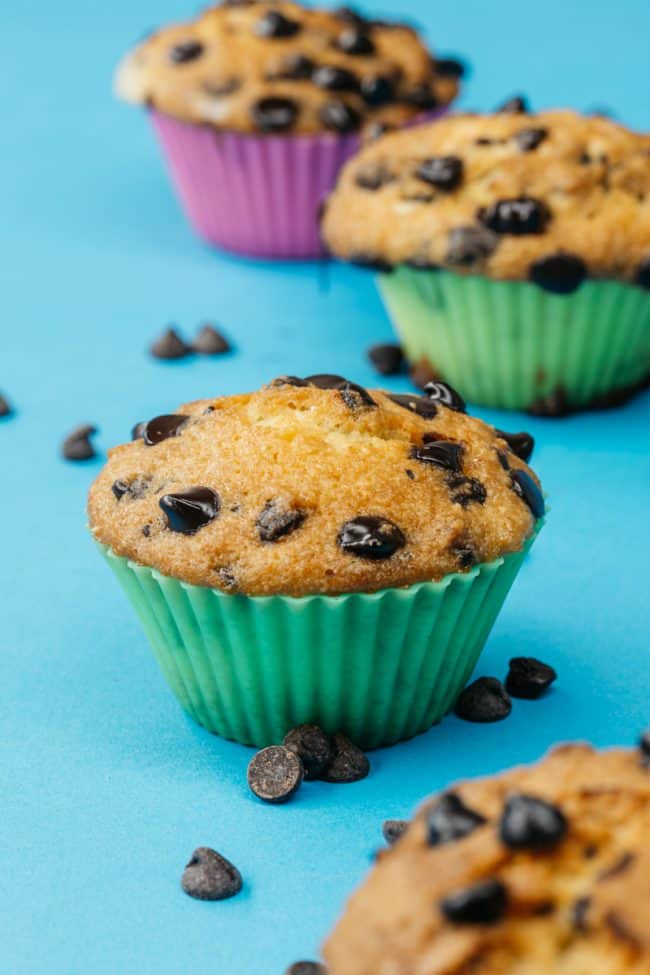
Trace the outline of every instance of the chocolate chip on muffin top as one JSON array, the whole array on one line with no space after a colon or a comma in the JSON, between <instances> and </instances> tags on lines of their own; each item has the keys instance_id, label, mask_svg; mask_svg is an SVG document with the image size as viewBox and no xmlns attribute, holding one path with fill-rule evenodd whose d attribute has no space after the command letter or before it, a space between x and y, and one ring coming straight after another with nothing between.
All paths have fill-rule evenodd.
<instances>
[{"instance_id":1,"label":"chocolate chip on muffin top","mask_svg":"<svg viewBox=\"0 0 650 975\"><path fill-rule=\"evenodd\" d=\"M368 390L339 376L321 373L304 379L285 375L255 393L195 402L144 423L140 437L111 451L107 465L91 488L88 508L94 537L117 553L184 581L230 592L302 594L370 591L440 578L521 549L545 507L537 479L500 432L465 413L463 400L443 382L431 383L423 395L390 395L378 390Z\"/></svg>"},{"instance_id":2,"label":"chocolate chip on muffin top","mask_svg":"<svg viewBox=\"0 0 650 975\"><path fill-rule=\"evenodd\" d=\"M117 93L127 101L146 104L179 119L245 133L281 133L348 132L368 123L397 126L426 111L447 105L458 94L459 71L449 69L449 60L434 61L412 27L370 20L342 9L336 12L307 9L287 0L276 2L226 3L204 10L194 21L163 28L140 43L123 61L116 76Z\"/></svg>"},{"instance_id":3,"label":"chocolate chip on muffin top","mask_svg":"<svg viewBox=\"0 0 650 975\"><path fill-rule=\"evenodd\" d=\"M550 111L532 115L513 113L454 116L413 130L390 134L367 145L345 169L323 213L323 238L334 254L349 261L391 267L405 264L419 269L445 268L461 274L479 274L502 280L529 280L549 291L565 295L576 289L585 278L616 279L649 288L650 280L650 136L633 133L621 125L600 117L583 117L571 111Z\"/></svg>"}]
</instances>

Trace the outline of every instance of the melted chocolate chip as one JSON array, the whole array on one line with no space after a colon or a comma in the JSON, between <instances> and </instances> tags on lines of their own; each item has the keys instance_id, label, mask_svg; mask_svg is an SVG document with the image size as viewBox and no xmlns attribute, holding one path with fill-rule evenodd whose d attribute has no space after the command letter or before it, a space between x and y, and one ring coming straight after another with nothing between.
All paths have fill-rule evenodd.
<instances>
[{"instance_id":1,"label":"melted chocolate chip","mask_svg":"<svg viewBox=\"0 0 650 975\"><path fill-rule=\"evenodd\" d=\"M319 113L319 117L324 126L328 129L342 133L354 131L358 129L361 121L359 114L351 107L344 102L337 100L332 100L324 104L321 108Z\"/></svg>"},{"instance_id":2,"label":"melted chocolate chip","mask_svg":"<svg viewBox=\"0 0 650 975\"><path fill-rule=\"evenodd\" d=\"M382 833L385 840L388 845L394 845L405 833L409 825L408 820L399 820L394 819L384 821L382 828Z\"/></svg>"},{"instance_id":3,"label":"melted chocolate chip","mask_svg":"<svg viewBox=\"0 0 650 975\"><path fill-rule=\"evenodd\" d=\"M131 431L131 439L134 441L139 439L143 439L145 430L147 425L146 421L140 421L134 425Z\"/></svg>"},{"instance_id":4,"label":"melted chocolate chip","mask_svg":"<svg viewBox=\"0 0 650 975\"><path fill-rule=\"evenodd\" d=\"M133 500L138 500L145 496L150 487L151 481L151 477L136 477L129 481L118 479L112 485L111 490L118 502L126 495Z\"/></svg>"},{"instance_id":5,"label":"melted chocolate chip","mask_svg":"<svg viewBox=\"0 0 650 975\"><path fill-rule=\"evenodd\" d=\"M314 386L321 389L339 389L348 382L344 377L336 374L313 374L305 378L306 384Z\"/></svg>"},{"instance_id":6,"label":"melted chocolate chip","mask_svg":"<svg viewBox=\"0 0 650 975\"><path fill-rule=\"evenodd\" d=\"M97 428L89 424L84 424L74 429L64 440L61 449L61 453L66 460L75 461L83 461L91 459L97 456L96 452L91 442L90 438L97 433Z\"/></svg>"},{"instance_id":7,"label":"melted chocolate chip","mask_svg":"<svg viewBox=\"0 0 650 975\"><path fill-rule=\"evenodd\" d=\"M650 768L650 728L649 730L644 731L639 740L639 748L642 764L646 767Z\"/></svg>"},{"instance_id":8,"label":"melted chocolate chip","mask_svg":"<svg viewBox=\"0 0 650 975\"><path fill-rule=\"evenodd\" d=\"M476 680L463 690L456 703L454 710L455 714L461 719L476 723L489 723L504 720L511 712L512 706L510 698L500 681L491 677L483 677Z\"/></svg>"},{"instance_id":9,"label":"melted chocolate chip","mask_svg":"<svg viewBox=\"0 0 650 975\"><path fill-rule=\"evenodd\" d=\"M565 295L574 292L583 282L587 275L587 269L584 261L579 256L566 253L556 253L539 259L530 266L530 279L541 288L552 293Z\"/></svg>"},{"instance_id":10,"label":"melted chocolate chip","mask_svg":"<svg viewBox=\"0 0 650 975\"><path fill-rule=\"evenodd\" d=\"M509 670L506 680L506 689L512 697L533 700L538 699L551 685L557 678L557 673L554 668L532 657L517 657L511 659L509 663Z\"/></svg>"},{"instance_id":11,"label":"melted chocolate chip","mask_svg":"<svg viewBox=\"0 0 650 975\"><path fill-rule=\"evenodd\" d=\"M483 484L478 479L458 474L452 473L447 477L447 484L450 489L452 502L459 504L463 508L473 503L483 504L486 500L487 496L487 492Z\"/></svg>"},{"instance_id":12,"label":"melted chocolate chip","mask_svg":"<svg viewBox=\"0 0 650 975\"><path fill-rule=\"evenodd\" d=\"M285 38L293 36L301 29L299 23L286 17L279 10L268 10L257 22L254 27L255 33L262 37L272 39Z\"/></svg>"},{"instance_id":13,"label":"melted chocolate chip","mask_svg":"<svg viewBox=\"0 0 650 975\"><path fill-rule=\"evenodd\" d=\"M404 362L404 357L402 349L398 344L378 344L370 347L367 354L370 361L376 370L380 375L389 376L396 375L401 372Z\"/></svg>"},{"instance_id":14,"label":"melted chocolate chip","mask_svg":"<svg viewBox=\"0 0 650 975\"><path fill-rule=\"evenodd\" d=\"M282 376L274 379L268 384L270 388L277 388L285 386L300 387L307 387L311 384L307 380L293 376Z\"/></svg>"},{"instance_id":15,"label":"melted chocolate chip","mask_svg":"<svg viewBox=\"0 0 650 975\"><path fill-rule=\"evenodd\" d=\"M280 132L288 130L293 126L298 115L298 107L294 101L287 98L269 96L261 99L254 103L252 107L252 118L257 127L264 132Z\"/></svg>"},{"instance_id":16,"label":"melted chocolate chip","mask_svg":"<svg viewBox=\"0 0 650 975\"><path fill-rule=\"evenodd\" d=\"M250 761L247 772L247 778L250 789L258 798L267 803L278 804L288 801L295 793L301 784L303 777L303 768L299 757L295 752L284 746L269 746L258 752Z\"/></svg>"},{"instance_id":17,"label":"melted chocolate chip","mask_svg":"<svg viewBox=\"0 0 650 975\"><path fill-rule=\"evenodd\" d=\"M430 110L436 107L438 102L431 86L426 83L421 83L410 90L404 99L411 104L425 111Z\"/></svg>"},{"instance_id":18,"label":"melted chocolate chip","mask_svg":"<svg viewBox=\"0 0 650 975\"><path fill-rule=\"evenodd\" d=\"M545 512L545 504L543 496L540 489L534 480L526 471L520 470L516 470L511 473L512 483L512 488L522 499L528 506L535 518L541 518Z\"/></svg>"},{"instance_id":19,"label":"melted chocolate chip","mask_svg":"<svg viewBox=\"0 0 650 975\"><path fill-rule=\"evenodd\" d=\"M312 75L312 80L314 84L323 89L334 91L356 91L359 87L359 81L356 75L346 69L330 65L317 66Z\"/></svg>"},{"instance_id":20,"label":"melted chocolate chip","mask_svg":"<svg viewBox=\"0 0 650 975\"><path fill-rule=\"evenodd\" d=\"M446 260L450 265L468 266L483 260L490 256L499 245L499 236L483 226L468 225L451 229L449 233Z\"/></svg>"},{"instance_id":21,"label":"melted chocolate chip","mask_svg":"<svg viewBox=\"0 0 650 975\"><path fill-rule=\"evenodd\" d=\"M321 777L324 781L336 784L345 784L359 781L367 777L370 771L370 763L366 755L345 735L341 732L336 732L332 737L333 756L327 768Z\"/></svg>"},{"instance_id":22,"label":"melted chocolate chip","mask_svg":"<svg viewBox=\"0 0 650 975\"><path fill-rule=\"evenodd\" d=\"M172 47L169 52L169 57L172 62L176 64L183 64L194 60L201 56L204 50L204 46L196 40L189 39L179 43Z\"/></svg>"},{"instance_id":23,"label":"melted chocolate chip","mask_svg":"<svg viewBox=\"0 0 650 975\"><path fill-rule=\"evenodd\" d=\"M389 399L396 404L415 413L425 419L432 419L437 415L438 411L436 403L427 397L407 394L394 394L389 396Z\"/></svg>"},{"instance_id":24,"label":"melted chocolate chip","mask_svg":"<svg viewBox=\"0 0 650 975\"><path fill-rule=\"evenodd\" d=\"M395 90L394 85L391 79L384 76L377 75L375 76L366 76L361 79L360 85L361 95L368 106L373 107L378 107L389 102L394 98Z\"/></svg>"},{"instance_id":25,"label":"melted chocolate chip","mask_svg":"<svg viewBox=\"0 0 650 975\"><path fill-rule=\"evenodd\" d=\"M441 910L446 919L453 924L490 925L498 923L504 915L507 907L507 892L503 883L497 880L481 881L474 885L444 898L441 903Z\"/></svg>"},{"instance_id":26,"label":"melted chocolate chip","mask_svg":"<svg viewBox=\"0 0 650 975\"><path fill-rule=\"evenodd\" d=\"M0 394L0 418L10 416L13 412L13 410L10 403L4 395Z\"/></svg>"},{"instance_id":27,"label":"melted chocolate chip","mask_svg":"<svg viewBox=\"0 0 650 975\"><path fill-rule=\"evenodd\" d=\"M220 509L220 500L217 493L206 487L196 487L183 492L166 494L159 501L159 505L167 519L167 527L174 532L186 534L193 534L216 518Z\"/></svg>"},{"instance_id":28,"label":"melted chocolate chip","mask_svg":"<svg viewBox=\"0 0 650 975\"><path fill-rule=\"evenodd\" d=\"M305 511L283 507L281 503L277 501L269 500L256 520L256 524L261 542L276 542L297 530L303 523L307 517Z\"/></svg>"},{"instance_id":29,"label":"melted chocolate chip","mask_svg":"<svg viewBox=\"0 0 650 975\"><path fill-rule=\"evenodd\" d=\"M435 71L439 76L460 79L466 74L466 66L460 60L453 58L445 58L439 59L435 58L433 62L433 67Z\"/></svg>"},{"instance_id":30,"label":"melted chocolate chip","mask_svg":"<svg viewBox=\"0 0 650 975\"><path fill-rule=\"evenodd\" d=\"M283 60L275 73L271 76L271 80L309 80L314 70L315 66L314 62L309 58L300 54L293 54L288 56Z\"/></svg>"},{"instance_id":31,"label":"melted chocolate chip","mask_svg":"<svg viewBox=\"0 0 650 975\"><path fill-rule=\"evenodd\" d=\"M433 465L446 470L458 473L462 470L462 461L463 447L460 443L449 441L440 440L413 447L410 452L410 457L420 462Z\"/></svg>"},{"instance_id":32,"label":"melted chocolate chip","mask_svg":"<svg viewBox=\"0 0 650 975\"><path fill-rule=\"evenodd\" d=\"M397 551L406 545L406 539L400 528L394 523L388 519L376 516L359 516L344 524L339 533L337 541L339 545L346 553L362 558L372 560L381 560L389 558Z\"/></svg>"},{"instance_id":33,"label":"melted chocolate chip","mask_svg":"<svg viewBox=\"0 0 650 975\"><path fill-rule=\"evenodd\" d=\"M638 267L634 279L634 283L643 289L650 290L650 258L646 258Z\"/></svg>"},{"instance_id":34,"label":"melted chocolate chip","mask_svg":"<svg viewBox=\"0 0 650 975\"><path fill-rule=\"evenodd\" d=\"M191 350L174 328L170 327L158 337L150 347L150 352L153 357L164 360L174 360L182 358L188 355Z\"/></svg>"},{"instance_id":35,"label":"melted chocolate chip","mask_svg":"<svg viewBox=\"0 0 650 975\"><path fill-rule=\"evenodd\" d=\"M452 552L457 558L460 570L466 570L471 568L478 563L478 557L473 547L468 543L453 545Z\"/></svg>"},{"instance_id":36,"label":"melted chocolate chip","mask_svg":"<svg viewBox=\"0 0 650 975\"><path fill-rule=\"evenodd\" d=\"M527 128L521 130L515 134L514 138L519 148L523 152L529 152L534 150L548 137L548 130L543 128Z\"/></svg>"},{"instance_id":37,"label":"melted chocolate chip","mask_svg":"<svg viewBox=\"0 0 650 975\"><path fill-rule=\"evenodd\" d=\"M337 45L340 50L350 55L359 55L363 56L373 54L375 50L375 46L371 39L365 31L358 26L350 26L341 33L337 41Z\"/></svg>"},{"instance_id":38,"label":"melted chocolate chip","mask_svg":"<svg viewBox=\"0 0 650 975\"><path fill-rule=\"evenodd\" d=\"M375 191L388 184L395 181L395 177L384 164L372 162L364 165L358 168L355 174L355 184L364 190Z\"/></svg>"},{"instance_id":39,"label":"melted chocolate chip","mask_svg":"<svg viewBox=\"0 0 650 975\"><path fill-rule=\"evenodd\" d=\"M190 416L177 414L170 415L161 415L154 418L147 422L143 430L143 438L146 446L152 446L160 443L171 437L177 436L187 424Z\"/></svg>"},{"instance_id":40,"label":"melted chocolate chip","mask_svg":"<svg viewBox=\"0 0 650 975\"><path fill-rule=\"evenodd\" d=\"M478 211L478 219L490 230L498 234L522 235L543 233L551 216L549 209L544 202L530 197L520 197L500 200Z\"/></svg>"},{"instance_id":41,"label":"melted chocolate chip","mask_svg":"<svg viewBox=\"0 0 650 975\"><path fill-rule=\"evenodd\" d=\"M486 823L486 819L478 813L468 808L457 794L452 792L445 794L438 799L426 811L427 841L430 846L437 846L455 842L467 836Z\"/></svg>"},{"instance_id":42,"label":"melted chocolate chip","mask_svg":"<svg viewBox=\"0 0 650 975\"><path fill-rule=\"evenodd\" d=\"M333 749L329 735L316 725L310 724L303 724L293 729L286 734L283 740L283 745L297 754L302 763L306 780L315 780L325 773L333 758Z\"/></svg>"},{"instance_id":43,"label":"melted chocolate chip","mask_svg":"<svg viewBox=\"0 0 650 975\"><path fill-rule=\"evenodd\" d=\"M560 809L548 802L530 795L516 794L508 798L500 821L499 830L501 841L511 849L543 850L554 847L565 837L568 827L566 818Z\"/></svg>"},{"instance_id":44,"label":"melted chocolate chip","mask_svg":"<svg viewBox=\"0 0 650 975\"><path fill-rule=\"evenodd\" d=\"M243 883L240 873L233 864L211 848L202 847L195 850L186 866L181 879L182 888L189 896L202 900L216 901L226 899L235 895L242 889Z\"/></svg>"},{"instance_id":45,"label":"melted chocolate chip","mask_svg":"<svg viewBox=\"0 0 650 975\"><path fill-rule=\"evenodd\" d=\"M347 407L352 410L358 410L366 408L375 408L377 405L365 388L355 383L347 382L339 389L340 396Z\"/></svg>"},{"instance_id":46,"label":"melted chocolate chip","mask_svg":"<svg viewBox=\"0 0 650 975\"><path fill-rule=\"evenodd\" d=\"M462 413L466 413L466 405L464 400L456 390L447 383L440 380L433 380L426 383L424 387L424 394L430 402L438 403L454 411Z\"/></svg>"},{"instance_id":47,"label":"melted chocolate chip","mask_svg":"<svg viewBox=\"0 0 650 975\"><path fill-rule=\"evenodd\" d=\"M448 192L457 188L461 183L463 176L463 164L461 159L456 155L430 157L424 160L417 169L415 174L419 179L440 189Z\"/></svg>"},{"instance_id":48,"label":"melted chocolate chip","mask_svg":"<svg viewBox=\"0 0 650 975\"><path fill-rule=\"evenodd\" d=\"M508 433L499 429L495 429L495 432L499 438L505 440L512 452L523 461L528 461L533 452L535 442L533 436L525 432L513 433Z\"/></svg>"},{"instance_id":49,"label":"melted chocolate chip","mask_svg":"<svg viewBox=\"0 0 650 975\"><path fill-rule=\"evenodd\" d=\"M512 114L524 114L528 112L529 108L526 96L518 95L512 97L500 105L496 110L497 113Z\"/></svg>"},{"instance_id":50,"label":"melted chocolate chip","mask_svg":"<svg viewBox=\"0 0 650 975\"><path fill-rule=\"evenodd\" d=\"M230 351L230 345L226 339L215 327L207 323L200 328L192 345L193 350L199 354L211 356L216 355L220 355Z\"/></svg>"},{"instance_id":51,"label":"melted chocolate chip","mask_svg":"<svg viewBox=\"0 0 650 975\"><path fill-rule=\"evenodd\" d=\"M507 453L504 451L497 449L496 451L497 457L502 468L506 471L510 471L510 464Z\"/></svg>"}]
</instances>

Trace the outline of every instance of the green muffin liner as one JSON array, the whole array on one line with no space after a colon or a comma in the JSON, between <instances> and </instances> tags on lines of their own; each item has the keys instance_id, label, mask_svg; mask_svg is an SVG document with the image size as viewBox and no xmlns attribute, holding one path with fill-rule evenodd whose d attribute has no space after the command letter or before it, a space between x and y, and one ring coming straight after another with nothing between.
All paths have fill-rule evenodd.
<instances>
[{"instance_id":1,"label":"green muffin liner","mask_svg":"<svg viewBox=\"0 0 650 975\"><path fill-rule=\"evenodd\" d=\"M472 672L492 626L533 538L521 551L440 580L366 594L249 597L186 584L99 547L135 607L163 673L182 707L194 720L212 732L248 745L263 746L281 741L286 731L304 722L315 722L330 732L341 729L362 747L371 748L396 742L428 729L451 709Z\"/></svg>"},{"instance_id":2,"label":"green muffin liner","mask_svg":"<svg viewBox=\"0 0 650 975\"><path fill-rule=\"evenodd\" d=\"M552 294L531 283L495 281L478 276L464 276L441 270L417 270L401 265L393 273L380 275L379 286L389 312L400 335L408 359L415 363L425 358L435 371L469 400L492 407L519 410L527 410L538 400L561 389L570 409L581 409L604 398L612 399L641 383L650 374L650 293L634 286L610 281L587 281L570 295Z\"/></svg>"}]
</instances>

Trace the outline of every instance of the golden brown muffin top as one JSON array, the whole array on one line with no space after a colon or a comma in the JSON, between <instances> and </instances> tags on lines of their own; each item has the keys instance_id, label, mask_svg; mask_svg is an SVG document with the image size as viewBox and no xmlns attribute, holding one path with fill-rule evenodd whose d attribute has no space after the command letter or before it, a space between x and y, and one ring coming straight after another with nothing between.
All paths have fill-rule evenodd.
<instances>
[{"instance_id":1,"label":"golden brown muffin top","mask_svg":"<svg viewBox=\"0 0 650 975\"><path fill-rule=\"evenodd\" d=\"M637 751L621 750L597 752L584 745L568 745L555 750L540 764L467 784L426 805L394 848L382 854L379 863L351 901L324 950L330 975L498 975L647 975L650 971L650 771ZM466 830L464 837L454 840L450 837Z\"/></svg>"},{"instance_id":2,"label":"golden brown muffin top","mask_svg":"<svg viewBox=\"0 0 650 975\"><path fill-rule=\"evenodd\" d=\"M108 462L92 486L89 499L90 526L95 537L116 553L186 582L231 592L296 595L380 590L435 579L520 550L543 512L543 501L536 478L517 454L528 457L533 441L525 435L507 441L490 426L461 412L465 404L443 383L432 384L425 395L394 395L365 389L336 376L316 376L306 380L285 376L257 392L190 403L171 415L154 418L141 430L139 439L110 451Z\"/></svg>"},{"instance_id":3,"label":"golden brown muffin top","mask_svg":"<svg viewBox=\"0 0 650 975\"><path fill-rule=\"evenodd\" d=\"M116 76L116 91L125 100L149 105L176 118L244 133L290 132L301 135L326 131L347 132L375 122L384 126L401 125L425 111L447 105L457 94L462 67L452 59L434 61L414 30L407 25L368 20L345 7L336 12L310 9L285 0L274 2L232 2L208 8L193 21L160 29L142 42L122 62Z\"/></svg>"},{"instance_id":4,"label":"golden brown muffin top","mask_svg":"<svg viewBox=\"0 0 650 975\"><path fill-rule=\"evenodd\" d=\"M461 274L479 274L500 280L530 280L551 291L568 294L586 278L628 280L650 289L650 136L637 134L603 117L583 117L571 111L548 111L533 115L522 112L456 116L377 139L345 166L322 219L324 240L335 256L381 268L405 264L420 268L446 268Z\"/></svg>"}]
</instances>

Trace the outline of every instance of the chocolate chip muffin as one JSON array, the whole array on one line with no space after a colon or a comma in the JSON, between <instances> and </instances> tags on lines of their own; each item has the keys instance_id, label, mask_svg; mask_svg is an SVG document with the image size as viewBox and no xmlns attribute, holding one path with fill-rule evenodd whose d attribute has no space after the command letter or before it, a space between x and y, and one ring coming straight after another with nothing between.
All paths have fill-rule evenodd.
<instances>
[{"instance_id":1,"label":"chocolate chip muffin","mask_svg":"<svg viewBox=\"0 0 650 975\"><path fill-rule=\"evenodd\" d=\"M644 975L650 970L650 777L646 755L629 750L595 751L581 744L560 747L537 766L515 770L493 778L463 785L427 803L394 848L384 853L368 880L354 897L324 951L330 975L451 975L471 972L477 975L554 975L593 972Z\"/></svg>"},{"instance_id":2,"label":"chocolate chip muffin","mask_svg":"<svg viewBox=\"0 0 650 975\"><path fill-rule=\"evenodd\" d=\"M89 493L90 530L139 613L166 678L185 710L208 729L245 743L261 746L281 742L290 728L309 723L346 735L363 748L388 744L426 730L452 708L473 668L510 587L541 524L545 506L537 478L526 464L533 445L529 435L504 433L466 415L461 397L443 383L432 383L422 396L370 391L339 376L321 374L302 379L283 376L256 393L194 402L137 426L134 442L115 448Z\"/></svg>"},{"instance_id":3,"label":"chocolate chip muffin","mask_svg":"<svg viewBox=\"0 0 650 975\"><path fill-rule=\"evenodd\" d=\"M275 2L232 2L209 8L191 22L160 29L137 46L123 61L116 75L116 90L123 99L145 105L163 148L184 207L198 234L213 244L245 255L278 258L308 258L323 254L317 224L318 209L344 161L360 148L362 131L372 133L443 113L458 91L462 65L452 58L433 58L411 26L367 19L345 7L337 11L310 10L285 0Z\"/></svg>"},{"instance_id":4,"label":"chocolate chip muffin","mask_svg":"<svg viewBox=\"0 0 650 975\"><path fill-rule=\"evenodd\" d=\"M393 133L371 144L347 165L327 205L322 226L324 239L335 256L381 270L383 292L412 361L422 360L471 398L489 405L559 413L619 399L643 383L650 369L650 139L602 117L583 117L571 111L548 111L533 115L511 111L490 115L455 116L413 132Z\"/></svg>"}]
</instances>

